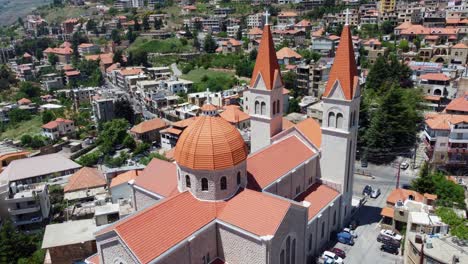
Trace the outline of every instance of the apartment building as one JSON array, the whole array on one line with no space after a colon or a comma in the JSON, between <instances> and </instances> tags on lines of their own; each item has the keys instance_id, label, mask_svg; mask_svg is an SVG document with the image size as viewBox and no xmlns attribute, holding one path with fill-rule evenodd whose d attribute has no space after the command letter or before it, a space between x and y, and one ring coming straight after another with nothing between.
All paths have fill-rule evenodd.
<instances>
[{"instance_id":1,"label":"apartment building","mask_svg":"<svg viewBox=\"0 0 468 264\"><path fill-rule=\"evenodd\" d=\"M247 16L247 26L250 28L263 28L265 22L263 13L256 13L258 14L254 14Z\"/></svg>"},{"instance_id":2,"label":"apartment building","mask_svg":"<svg viewBox=\"0 0 468 264\"><path fill-rule=\"evenodd\" d=\"M425 153L427 158L431 164L453 168L468 166L468 116L464 115L438 113L436 114L426 114L425 119L424 133Z\"/></svg>"},{"instance_id":3,"label":"apartment building","mask_svg":"<svg viewBox=\"0 0 468 264\"><path fill-rule=\"evenodd\" d=\"M380 12L391 12L395 10L397 0L381 0L380 3L380 9L379 7Z\"/></svg>"},{"instance_id":4,"label":"apartment building","mask_svg":"<svg viewBox=\"0 0 468 264\"><path fill-rule=\"evenodd\" d=\"M288 12L284 11L286 12L280 12L277 17L277 25L280 26L293 26L296 22L297 17L298 19L298 14L294 12Z\"/></svg>"},{"instance_id":5,"label":"apartment building","mask_svg":"<svg viewBox=\"0 0 468 264\"><path fill-rule=\"evenodd\" d=\"M309 64L302 64L298 65L296 69L297 79L297 87L302 90L304 95L309 95L314 97L319 98L325 87L331 67L328 65L318 62L312 62Z\"/></svg>"},{"instance_id":6,"label":"apartment building","mask_svg":"<svg viewBox=\"0 0 468 264\"><path fill-rule=\"evenodd\" d=\"M97 122L106 122L112 120L114 117L114 99L112 98L97 98L92 101L93 113L94 117Z\"/></svg>"},{"instance_id":7,"label":"apartment building","mask_svg":"<svg viewBox=\"0 0 468 264\"><path fill-rule=\"evenodd\" d=\"M49 217L51 206L48 193L48 184L42 184L16 185L16 183L11 183L9 186L9 193L4 202L6 206L12 222L15 226L21 229L28 229L37 227L46 221Z\"/></svg>"},{"instance_id":8,"label":"apartment building","mask_svg":"<svg viewBox=\"0 0 468 264\"><path fill-rule=\"evenodd\" d=\"M92 43L83 43L78 45L78 51L81 56L83 56L87 54L92 54L100 52L100 46Z\"/></svg>"},{"instance_id":9,"label":"apartment building","mask_svg":"<svg viewBox=\"0 0 468 264\"><path fill-rule=\"evenodd\" d=\"M70 136L74 134L75 130L74 122L75 121L66 119L60 118L55 119L57 120L51 121L43 125L42 126L42 135L52 140L56 140L64 136Z\"/></svg>"}]
</instances>

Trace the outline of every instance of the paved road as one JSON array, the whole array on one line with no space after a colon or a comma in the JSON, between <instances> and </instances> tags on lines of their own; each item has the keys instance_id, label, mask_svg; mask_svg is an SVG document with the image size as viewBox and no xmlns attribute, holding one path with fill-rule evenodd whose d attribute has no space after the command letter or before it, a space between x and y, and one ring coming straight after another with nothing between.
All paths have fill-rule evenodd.
<instances>
[{"instance_id":1,"label":"paved road","mask_svg":"<svg viewBox=\"0 0 468 264\"><path fill-rule=\"evenodd\" d=\"M354 184L354 195L358 196L362 196L362 191L365 185L371 185L372 187L381 189L381 195L375 199L369 198L366 203L356 212L355 219L359 220L360 226L357 227L356 232L358 235L354 246L344 245L339 243L334 246L341 249L343 249L346 253L345 263L358 264L377 263L388 264L403 263L403 256L397 256L380 251L381 243L376 241L377 236L380 231L379 222L381 218L380 214L381 210L386 204L386 199L389 194L396 186L396 169L390 166L378 166L370 164L366 169L373 177L359 175L355 175ZM408 183L414 178L417 172L409 169L400 173L400 185ZM355 166L359 169L359 163Z\"/></svg>"},{"instance_id":2,"label":"paved road","mask_svg":"<svg viewBox=\"0 0 468 264\"><path fill-rule=\"evenodd\" d=\"M170 65L172 71L174 75L178 77L182 75L182 73L177 66L177 65L178 64L174 63Z\"/></svg>"}]
</instances>

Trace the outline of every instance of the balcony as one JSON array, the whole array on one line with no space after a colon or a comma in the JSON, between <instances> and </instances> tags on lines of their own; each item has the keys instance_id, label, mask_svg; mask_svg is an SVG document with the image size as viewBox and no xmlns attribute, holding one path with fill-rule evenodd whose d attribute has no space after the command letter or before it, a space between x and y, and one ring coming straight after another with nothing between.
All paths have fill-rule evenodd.
<instances>
[{"instance_id":1,"label":"balcony","mask_svg":"<svg viewBox=\"0 0 468 264\"><path fill-rule=\"evenodd\" d=\"M40 215L39 217L35 217L25 220L17 220L13 221L13 223L15 226L19 226L24 225L38 223L42 222L43 219Z\"/></svg>"},{"instance_id":2,"label":"balcony","mask_svg":"<svg viewBox=\"0 0 468 264\"><path fill-rule=\"evenodd\" d=\"M37 212L41 210L41 208L38 204L38 206L30 207L26 208L16 209L9 208L8 210L11 215L21 215L31 213Z\"/></svg>"},{"instance_id":3,"label":"balcony","mask_svg":"<svg viewBox=\"0 0 468 264\"><path fill-rule=\"evenodd\" d=\"M446 164L448 165L463 166L467 165L467 161L463 160L447 160Z\"/></svg>"},{"instance_id":4,"label":"balcony","mask_svg":"<svg viewBox=\"0 0 468 264\"><path fill-rule=\"evenodd\" d=\"M453 153L468 154L468 150L467 148L463 148L449 147L448 150L449 153Z\"/></svg>"}]
</instances>

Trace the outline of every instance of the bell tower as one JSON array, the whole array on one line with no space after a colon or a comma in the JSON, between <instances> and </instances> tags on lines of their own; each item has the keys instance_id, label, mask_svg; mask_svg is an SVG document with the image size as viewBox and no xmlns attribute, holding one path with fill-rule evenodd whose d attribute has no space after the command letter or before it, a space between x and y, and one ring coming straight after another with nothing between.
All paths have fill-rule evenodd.
<instances>
[{"instance_id":1,"label":"bell tower","mask_svg":"<svg viewBox=\"0 0 468 264\"><path fill-rule=\"evenodd\" d=\"M351 211L351 203L353 191L354 169L359 114L360 98L360 91L357 66L355 61L353 43L350 29L348 23L346 23L341 34L341 38L323 97L322 149L321 164L321 175L323 180L341 185L341 192L343 196L340 215L340 221L341 227L349 219Z\"/></svg>"},{"instance_id":2,"label":"bell tower","mask_svg":"<svg viewBox=\"0 0 468 264\"><path fill-rule=\"evenodd\" d=\"M282 131L283 105L283 83L281 77L280 68L277 60L276 53L270 27L268 23L268 12L265 13L266 20L256 61L249 88L245 94L244 111L251 116L251 153L255 152L269 145L271 137Z\"/></svg>"}]
</instances>

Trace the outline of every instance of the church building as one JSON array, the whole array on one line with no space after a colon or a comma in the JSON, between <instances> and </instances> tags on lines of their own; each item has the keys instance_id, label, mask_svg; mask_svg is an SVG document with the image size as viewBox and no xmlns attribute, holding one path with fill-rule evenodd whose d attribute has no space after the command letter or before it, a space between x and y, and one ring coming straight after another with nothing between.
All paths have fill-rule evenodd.
<instances>
[{"instance_id":1,"label":"church building","mask_svg":"<svg viewBox=\"0 0 468 264\"><path fill-rule=\"evenodd\" d=\"M324 106L322 127L311 118L289 127L283 125L283 84L272 37L270 26L266 22L250 86L244 97L244 111L251 116L251 147L250 151L236 128L212 111L204 111L181 135L175 148L174 163L153 159L139 177L129 183L133 190L133 201L137 212L130 216L103 228L96 233L97 254L89 257L87 263L122 264L140 263L195 264L222 263L257 263L286 264L313 263L314 257L321 253L333 233L340 230L350 218L360 94L357 69L354 56L350 27L345 24L323 98Z\"/></svg>"}]
</instances>

